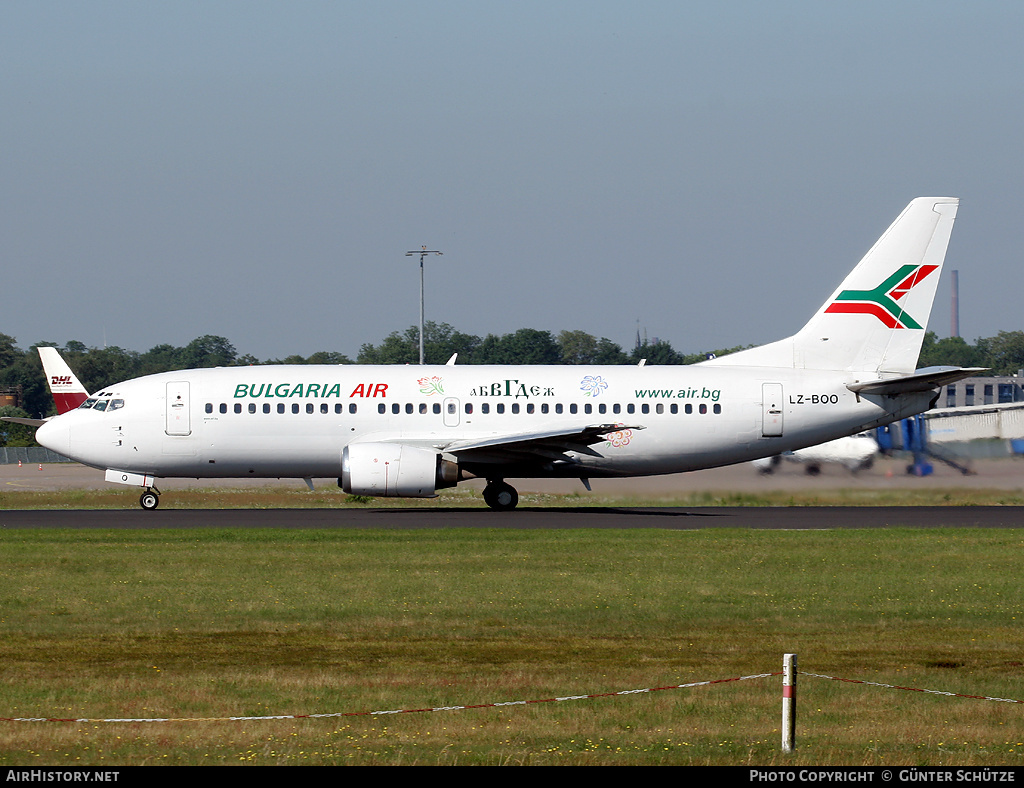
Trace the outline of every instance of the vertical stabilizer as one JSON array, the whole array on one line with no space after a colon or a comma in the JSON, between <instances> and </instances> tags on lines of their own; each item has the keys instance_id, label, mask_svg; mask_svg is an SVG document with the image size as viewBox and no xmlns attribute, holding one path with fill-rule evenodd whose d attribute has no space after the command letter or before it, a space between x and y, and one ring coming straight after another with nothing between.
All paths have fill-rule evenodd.
<instances>
[{"instance_id":1,"label":"vertical stabilizer","mask_svg":"<svg viewBox=\"0 0 1024 788\"><path fill-rule=\"evenodd\" d=\"M38 350L50 391L52 395L59 415L78 407L87 399L87 392L56 349L52 347L39 346Z\"/></svg>"},{"instance_id":2,"label":"vertical stabilizer","mask_svg":"<svg viewBox=\"0 0 1024 788\"><path fill-rule=\"evenodd\" d=\"M771 344L704 362L710 365L742 365L818 369L905 375L915 370L958 205L957 198L923 197L912 201L805 326L794 336Z\"/></svg>"}]
</instances>

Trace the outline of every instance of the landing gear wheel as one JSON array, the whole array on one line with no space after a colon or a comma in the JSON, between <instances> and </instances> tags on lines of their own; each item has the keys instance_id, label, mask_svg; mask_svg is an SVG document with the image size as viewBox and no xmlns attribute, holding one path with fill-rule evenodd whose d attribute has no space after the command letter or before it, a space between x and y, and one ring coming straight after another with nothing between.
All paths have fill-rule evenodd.
<instances>
[{"instance_id":1,"label":"landing gear wheel","mask_svg":"<svg viewBox=\"0 0 1024 788\"><path fill-rule=\"evenodd\" d=\"M155 510L159 503L159 495L155 492L151 490L143 492L139 500L141 507L146 510Z\"/></svg>"},{"instance_id":2,"label":"landing gear wheel","mask_svg":"<svg viewBox=\"0 0 1024 788\"><path fill-rule=\"evenodd\" d=\"M516 508L519 498L518 494L514 487L504 482L499 481L497 482L489 482L483 491L483 495L485 502L491 508L497 511L510 511Z\"/></svg>"}]
</instances>

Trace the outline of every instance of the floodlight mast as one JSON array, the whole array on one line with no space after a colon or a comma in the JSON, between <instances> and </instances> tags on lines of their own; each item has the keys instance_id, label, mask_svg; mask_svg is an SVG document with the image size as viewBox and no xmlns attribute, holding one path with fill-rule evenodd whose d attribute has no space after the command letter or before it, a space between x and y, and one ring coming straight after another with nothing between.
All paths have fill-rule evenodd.
<instances>
[{"instance_id":1,"label":"floodlight mast","mask_svg":"<svg viewBox=\"0 0 1024 788\"><path fill-rule=\"evenodd\" d=\"M422 246L420 251L408 251L405 256L410 256L419 255L420 259L419 265L420 269L420 307L419 330L419 364L424 365L424 259L427 254L443 255L442 252L435 250L427 250L426 246Z\"/></svg>"}]
</instances>

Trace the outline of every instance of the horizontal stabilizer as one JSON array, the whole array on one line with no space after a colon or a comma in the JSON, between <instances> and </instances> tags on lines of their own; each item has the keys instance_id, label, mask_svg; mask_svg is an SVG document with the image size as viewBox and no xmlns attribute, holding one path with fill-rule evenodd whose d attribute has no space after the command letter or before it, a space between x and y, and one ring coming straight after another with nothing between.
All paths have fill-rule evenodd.
<instances>
[{"instance_id":1,"label":"horizontal stabilizer","mask_svg":"<svg viewBox=\"0 0 1024 788\"><path fill-rule=\"evenodd\" d=\"M859 394L900 395L931 390L983 372L986 368L929 367L917 371L911 375L895 378L866 381L848 384L847 388Z\"/></svg>"}]
</instances>

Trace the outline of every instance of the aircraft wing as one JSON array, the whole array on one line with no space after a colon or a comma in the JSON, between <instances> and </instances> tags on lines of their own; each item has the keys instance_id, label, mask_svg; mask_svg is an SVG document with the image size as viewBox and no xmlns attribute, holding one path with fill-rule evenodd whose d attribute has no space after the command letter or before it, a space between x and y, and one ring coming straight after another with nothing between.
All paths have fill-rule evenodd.
<instances>
[{"instance_id":1,"label":"aircraft wing","mask_svg":"<svg viewBox=\"0 0 1024 788\"><path fill-rule=\"evenodd\" d=\"M556 430L498 436L475 440L457 441L447 446L446 451L462 459L483 462L573 461L568 455L569 451L598 457L603 456L590 447L605 440L608 434L628 429L635 430L645 429L641 426L617 424L598 424L575 429Z\"/></svg>"},{"instance_id":2,"label":"aircraft wing","mask_svg":"<svg viewBox=\"0 0 1024 788\"><path fill-rule=\"evenodd\" d=\"M934 367L919 369L913 374L895 378L859 382L846 385L848 389L859 394L899 395L936 389L942 386L983 372L986 368Z\"/></svg>"},{"instance_id":3,"label":"aircraft wing","mask_svg":"<svg viewBox=\"0 0 1024 788\"><path fill-rule=\"evenodd\" d=\"M0 417L0 421L5 421L34 427L38 427L50 419L38 419L22 417Z\"/></svg>"}]
</instances>

